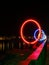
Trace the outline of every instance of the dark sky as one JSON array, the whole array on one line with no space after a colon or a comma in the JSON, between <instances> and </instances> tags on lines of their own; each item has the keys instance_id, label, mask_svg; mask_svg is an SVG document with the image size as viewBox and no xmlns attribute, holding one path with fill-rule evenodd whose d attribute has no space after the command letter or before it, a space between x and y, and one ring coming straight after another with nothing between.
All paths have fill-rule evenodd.
<instances>
[{"instance_id":1,"label":"dark sky","mask_svg":"<svg viewBox=\"0 0 49 65\"><path fill-rule=\"evenodd\" d=\"M7 7L2 7L4 8L1 7L0 11L1 9L0 16L0 35L19 35L20 25L21 27L22 21L23 23L26 19L31 18L32 18L38 21L40 24L42 28L42 30L43 28L48 36L49 34L49 7L48 3L46 4L47 3L42 4L44 3L37 3L39 4L35 3L34 4L32 3L27 3L29 4L25 3L26 4L22 3L24 4L20 4L13 6L9 7L11 6Z\"/></svg>"}]
</instances>

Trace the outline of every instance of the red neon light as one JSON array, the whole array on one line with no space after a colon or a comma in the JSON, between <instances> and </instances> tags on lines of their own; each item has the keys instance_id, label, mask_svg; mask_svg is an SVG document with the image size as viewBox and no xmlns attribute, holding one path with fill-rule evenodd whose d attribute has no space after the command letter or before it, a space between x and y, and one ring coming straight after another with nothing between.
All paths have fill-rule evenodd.
<instances>
[{"instance_id":1,"label":"red neon light","mask_svg":"<svg viewBox=\"0 0 49 65\"><path fill-rule=\"evenodd\" d=\"M41 53L46 42L46 40L33 52L26 60L20 61L20 63L18 64L23 65L29 65L30 61L32 60L36 60L40 57L39 56Z\"/></svg>"},{"instance_id":2,"label":"red neon light","mask_svg":"<svg viewBox=\"0 0 49 65\"><path fill-rule=\"evenodd\" d=\"M40 39L41 35L41 28L38 22L32 19L29 19L25 21L22 25L20 30L20 34L23 41L28 44L33 44L38 43L36 42ZM36 24L39 30L38 38L34 41L30 42L28 42L24 37L23 32L24 26L29 22L31 22Z\"/></svg>"}]
</instances>

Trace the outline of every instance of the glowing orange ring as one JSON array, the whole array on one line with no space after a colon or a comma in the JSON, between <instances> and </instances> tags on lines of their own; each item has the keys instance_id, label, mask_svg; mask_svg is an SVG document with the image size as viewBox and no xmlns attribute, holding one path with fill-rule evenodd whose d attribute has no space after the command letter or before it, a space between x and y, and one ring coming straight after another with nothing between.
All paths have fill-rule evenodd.
<instances>
[{"instance_id":1,"label":"glowing orange ring","mask_svg":"<svg viewBox=\"0 0 49 65\"><path fill-rule=\"evenodd\" d=\"M33 44L38 43L36 42L40 39L41 33L41 28L38 22L32 19L29 19L25 21L22 25L20 29L20 35L23 41L28 44ZM26 23L30 22L31 22L36 24L39 30L38 38L34 41L30 42L29 42L24 38L23 31L24 27L26 24Z\"/></svg>"}]
</instances>

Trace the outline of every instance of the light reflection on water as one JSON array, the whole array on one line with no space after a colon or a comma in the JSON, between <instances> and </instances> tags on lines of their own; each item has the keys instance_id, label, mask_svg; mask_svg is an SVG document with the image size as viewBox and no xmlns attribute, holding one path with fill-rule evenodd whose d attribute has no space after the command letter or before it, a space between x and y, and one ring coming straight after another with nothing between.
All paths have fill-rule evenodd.
<instances>
[{"instance_id":1,"label":"light reflection on water","mask_svg":"<svg viewBox=\"0 0 49 65\"><path fill-rule=\"evenodd\" d=\"M10 47L10 45L9 41L6 45L3 41L3 43L0 43L0 51L4 51L6 49L7 51ZM13 42L11 45L11 48L15 47L14 46Z\"/></svg>"},{"instance_id":2,"label":"light reflection on water","mask_svg":"<svg viewBox=\"0 0 49 65\"><path fill-rule=\"evenodd\" d=\"M2 43L0 43L0 50L2 50Z\"/></svg>"}]
</instances>

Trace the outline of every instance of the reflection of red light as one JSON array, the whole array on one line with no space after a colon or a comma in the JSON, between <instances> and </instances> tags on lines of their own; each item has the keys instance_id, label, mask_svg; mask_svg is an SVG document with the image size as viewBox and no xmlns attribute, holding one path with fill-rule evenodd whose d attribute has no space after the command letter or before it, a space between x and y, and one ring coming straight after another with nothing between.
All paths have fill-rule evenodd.
<instances>
[{"instance_id":1,"label":"reflection of red light","mask_svg":"<svg viewBox=\"0 0 49 65\"><path fill-rule=\"evenodd\" d=\"M34 44L33 49L36 49L38 47L35 45Z\"/></svg>"},{"instance_id":2,"label":"reflection of red light","mask_svg":"<svg viewBox=\"0 0 49 65\"><path fill-rule=\"evenodd\" d=\"M20 30L20 34L23 41L28 44L34 44L40 39L41 33L41 28L38 22L32 19L29 19L25 21L22 25ZM31 22L36 24L39 30L38 38L34 41L30 42L28 42L24 37L23 32L24 26L29 22Z\"/></svg>"},{"instance_id":3,"label":"reflection of red light","mask_svg":"<svg viewBox=\"0 0 49 65\"><path fill-rule=\"evenodd\" d=\"M31 61L36 60L38 60L41 53L43 49L46 42L46 40L33 52L31 52L33 53L29 55L25 60L21 61L20 62L18 65L29 65Z\"/></svg>"}]
</instances>

